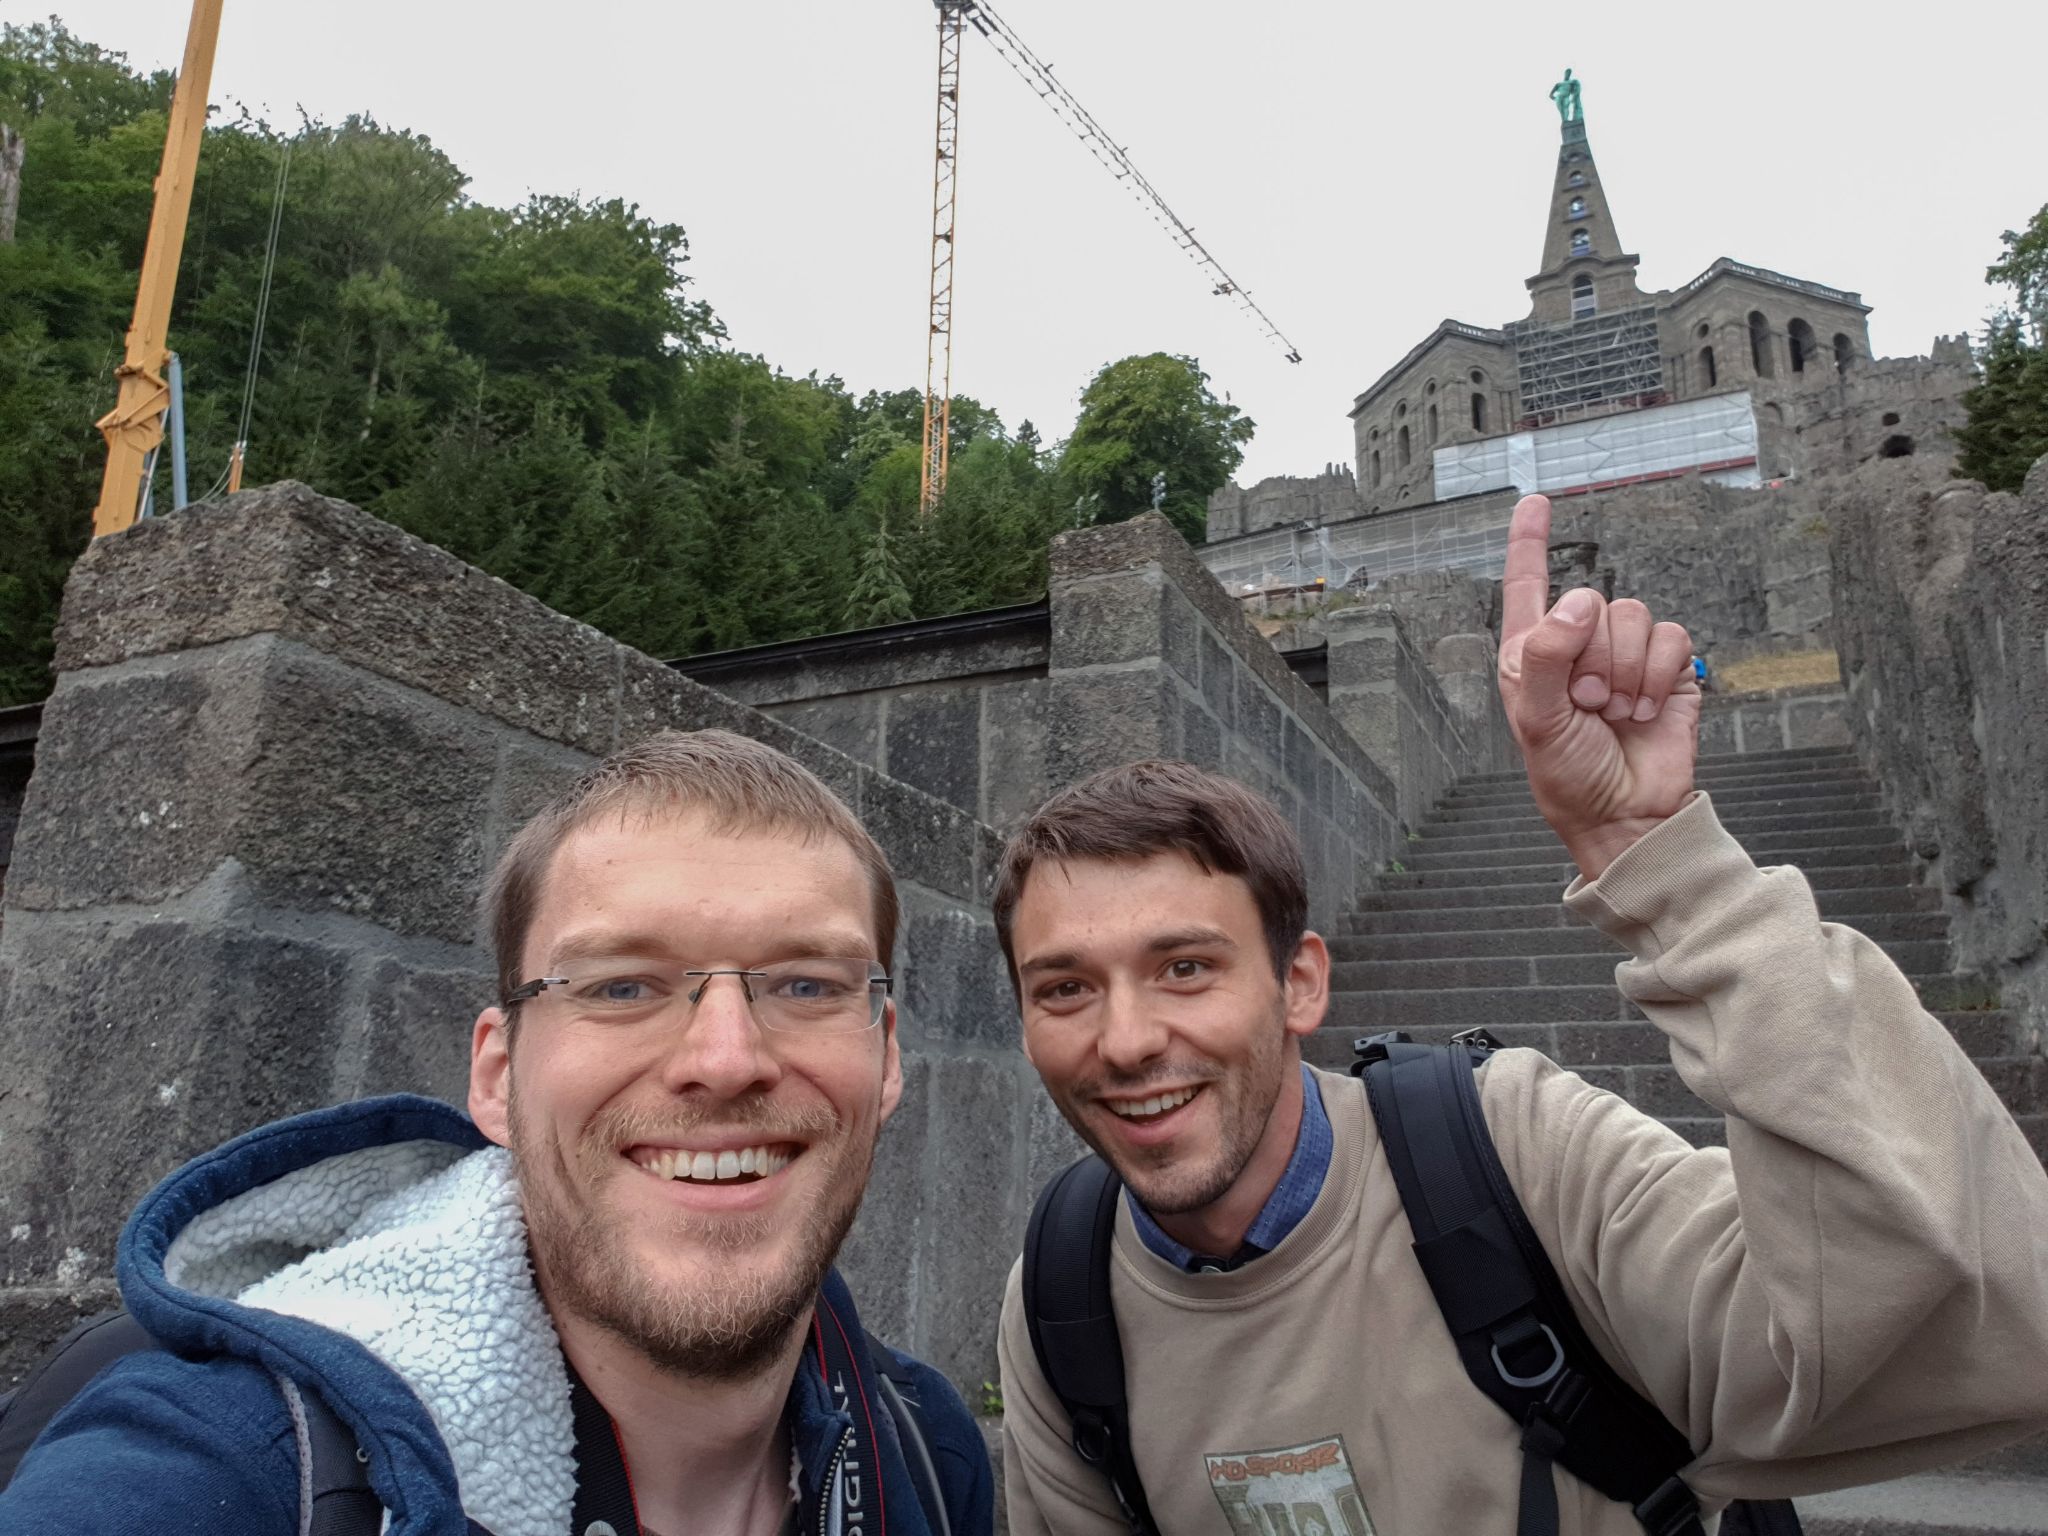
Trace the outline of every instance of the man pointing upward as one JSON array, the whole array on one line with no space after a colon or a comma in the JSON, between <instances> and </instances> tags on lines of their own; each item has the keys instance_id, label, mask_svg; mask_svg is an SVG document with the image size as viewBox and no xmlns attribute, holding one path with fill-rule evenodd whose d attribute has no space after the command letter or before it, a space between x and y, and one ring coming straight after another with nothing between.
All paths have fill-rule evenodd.
<instances>
[{"instance_id":1,"label":"man pointing upward","mask_svg":"<svg viewBox=\"0 0 2048 1536\"><path fill-rule=\"evenodd\" d=\"M1065 1118L1123 1180L1106 1266L1128 1407L1129 1517L1036 1353L1018 1272L1006 1296L1001 1344L1011 1531L1458 1533L1696 1531L1724 1504L1876 1481L1965 1457L2048 1426L2048 1176L1991 1089L1874 943L1820 917L1797 869L1757 869L1692 784L1700 704L1686 631L1636 603L1573 590L1547 611L1549 503L1531 496L1516 508L1507 557L1499 686L1538 807L1581 870L1564 901L1631 951L1617 981L1669 1040L1679 1074L1727 1117L1727 1149L1703 1149L1532 1051L1500 1050L1477 1067L1477 1104L1515 1198L1597 1363L1681 1438L1675 1523L1608 1497L1562 1468L1467 1375L1438 1291L1482 1307L1506 1255L1424 1278L1411 1222L1362 1083L1302 1065L1299 1042L1324 1021L1329 952L1307 925L1299 847L1273 807L1241 786L1182 764L1147 762L1101 773L1050 800L1009 844L995 912L1017 987L1026 1051ZM1402 1145L1428 1173L1428 1150L1410 1131Z\"/></svg>"}]
</instances>

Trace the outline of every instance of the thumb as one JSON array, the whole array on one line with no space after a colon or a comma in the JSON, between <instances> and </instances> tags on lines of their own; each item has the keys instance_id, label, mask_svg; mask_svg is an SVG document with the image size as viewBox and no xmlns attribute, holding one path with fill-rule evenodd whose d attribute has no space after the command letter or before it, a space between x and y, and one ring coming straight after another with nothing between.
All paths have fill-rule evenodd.
<instances>
[{"instance_id":1,"label":"thumb","mask_svg":"<svg viewBox=\"0 0 2048 1536\"><path fill-rule=\"evenodd\" d=\"M1565 593L1546 617L1526 636L1523 652L1521 686L1515 712L1524 737L1544 742L1563 732L1576 711L1569 692L1574 667L1598 632L1604 601L1596 590L1580 587Z\"/></svg>"}]
</instances>

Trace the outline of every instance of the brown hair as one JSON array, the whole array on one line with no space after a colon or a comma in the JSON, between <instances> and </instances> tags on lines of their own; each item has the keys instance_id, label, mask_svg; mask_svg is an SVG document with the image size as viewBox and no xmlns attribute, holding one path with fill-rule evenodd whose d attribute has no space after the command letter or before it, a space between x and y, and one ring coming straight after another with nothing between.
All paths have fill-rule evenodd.
<instances>
[{"instance_id":1,"label":"brown hair","mask_svg":"<svg viewBox=\"0 0 2048 1536\"><path fill-rule=\"evenodd\" d=\"M888 858L844 804L810 771L775 748L721 729L686 732L667 730L612 753L526 823L503 852L485 889L484 910L495 953L501 997L528 979L520 975L524 945L553 856L570 835L608 814L700 811L721 831L767 829L794 832L807 841L835 838L850 847L870 880L879 961L890 964L899 918L898 900Z\"/></svg>"},{"instance_id":2,"label":"brown hair","mask_svg":"<svg viewBox=\"0 0 2048 1536\"><path fill-rule=\"evenodd\" d=\"M1269 802L1237 782L1181 762L1153 759L1103 770L1055 795L1010 839L1004 851L993 901L995 927L1014 985L1017 979L1011 926L1028 877L1038 862L1080 860L1136 861L1174 850L1188 856L1205 872L1243 878L1255 902L1276 974L1284 976L1307 927L1307 896L1300 845L1292 829Z\"/></svg>"}]
</instances>

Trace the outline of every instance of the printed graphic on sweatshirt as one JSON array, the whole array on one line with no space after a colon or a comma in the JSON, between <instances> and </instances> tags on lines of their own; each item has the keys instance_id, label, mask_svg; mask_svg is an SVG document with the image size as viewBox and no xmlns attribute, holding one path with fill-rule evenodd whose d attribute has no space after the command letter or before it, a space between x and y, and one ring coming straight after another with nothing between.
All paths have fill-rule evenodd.
<instances>
[{"instance_id":1,"label":"printed graphic on sweatshirt","mask_svg":"<svg viewBox=\"0 0 2048 1536\"><path fill-rule=\"evenodd\" d=\"M1236 1536L1374 1536L1374 1529L1340 1435L1273 1450L1208 1454L1205 1458L1209 1482Z\"/></svg>"}]
</instances>

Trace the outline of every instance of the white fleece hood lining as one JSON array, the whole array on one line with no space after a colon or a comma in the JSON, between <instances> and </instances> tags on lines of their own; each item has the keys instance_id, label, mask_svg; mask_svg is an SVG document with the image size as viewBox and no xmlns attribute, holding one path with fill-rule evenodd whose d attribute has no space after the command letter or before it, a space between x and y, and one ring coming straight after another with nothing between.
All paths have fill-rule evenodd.
<instances>
[{"instance_id":1,"label":"white fleece hood lining","mask_svg":"<svg viewBox=\"0 0 2048 1536\"><path fill-rule=\"evenodd\" d=\"M570 1389L559 1341L532 1277L524 1221L509 1153L497 1146L467 1154L445 1142L417 1141L374 1147L328 1159L205 1211L183 1230L165 1255L165 1277L176 1286L313 1322L358 1340L400 1376L425 1406L452 1456L464 1513L499 1536L562 1536L572 1521L576 1481Z\"/></svg>"}]
</instances>

